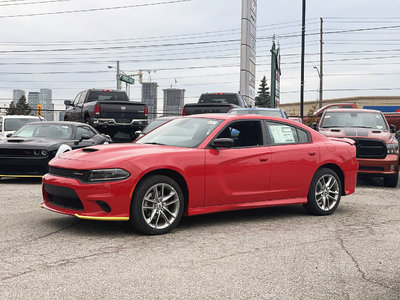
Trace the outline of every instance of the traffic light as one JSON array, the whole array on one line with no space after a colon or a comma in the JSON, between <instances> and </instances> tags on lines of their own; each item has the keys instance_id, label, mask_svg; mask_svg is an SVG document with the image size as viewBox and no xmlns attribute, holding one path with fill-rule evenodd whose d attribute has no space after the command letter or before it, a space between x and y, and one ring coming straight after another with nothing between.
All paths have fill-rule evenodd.
<instances>
[{"instance_id":1,"label":"traffic light","mask_svg":"<svg viewBox=\"0 0 400 300\"><path fill-rule=\"evenodd\" d=\"M43 105L42 104L38 104L37 107L37 116L42 116L42 112L43 114L42 109Z\"/></svg>"}]
</instances>

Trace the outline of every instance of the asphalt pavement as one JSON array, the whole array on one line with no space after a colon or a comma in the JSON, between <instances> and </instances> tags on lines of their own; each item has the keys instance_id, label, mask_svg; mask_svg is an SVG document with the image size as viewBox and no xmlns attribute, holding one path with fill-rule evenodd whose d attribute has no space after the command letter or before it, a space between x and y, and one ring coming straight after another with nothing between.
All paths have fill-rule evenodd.
<instances>
[{"instance_id":1,"label":"asphalt pavement","mask_svg":"<svg viewBox=\"0 0 400 300\"><path fill-rule=\"evenodd\" d=\"M332 216L320 217L308 215L301 206L279 207L222 213L184 218L179 227L171 233L160 236L144 236L136 234L126 223L87 221L54 213L41 209L41 180L12 179L0 181L1 228L0 235L0 299L93 299L97 298L122 299L400 299L400 188L385 188L378 179L359 180L356 193L343 198L336 212Z\"/></svg>"}]
</instances>

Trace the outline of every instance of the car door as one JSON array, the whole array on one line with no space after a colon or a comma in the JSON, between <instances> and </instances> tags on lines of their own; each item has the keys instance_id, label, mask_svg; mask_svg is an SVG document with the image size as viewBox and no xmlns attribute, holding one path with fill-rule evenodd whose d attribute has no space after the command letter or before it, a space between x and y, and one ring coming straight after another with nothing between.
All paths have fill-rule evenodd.
<instances>
[{"instance_id":1,"label":"car door","mask_svg":"<svg viewBox=\"0 0 400 300\"><path fill-rule=\"evenodd\" d=\"M270 176L270 168L269 163L270 151L264 140L263 135L264 130L260 120L234 121L224 128L215 138L230 138L234 140L234 146L230 148L214 148L211 146L206 149L205 166L205 205L210 206L239 203L265 200L267 198Z\"/></svg>"},{"instance_id":2,"label":"car door","mask_svg":"<svg viewBox=\"0 0 400 300\"><path fill-rule=\"evenodd\" d=\"M270 168L271 176L269 196L270 199L280 199L306 197L313 176L318 166L319 154L319 147L312 142L311 135L307 130L287 123L272 121L265 121L270 147Z\"/></svg>"},{"instance_id":3,"label":"car door","mask_svg":"<svg viewBox=\"0 0 400 300\"><path fill-rule=\"evenodd\" d=\"M79 121L79 101L82 94L82 92L75 97L72 106L69 106L66 111L66 120L71 121Z\"/></svg>"}]
</instances>

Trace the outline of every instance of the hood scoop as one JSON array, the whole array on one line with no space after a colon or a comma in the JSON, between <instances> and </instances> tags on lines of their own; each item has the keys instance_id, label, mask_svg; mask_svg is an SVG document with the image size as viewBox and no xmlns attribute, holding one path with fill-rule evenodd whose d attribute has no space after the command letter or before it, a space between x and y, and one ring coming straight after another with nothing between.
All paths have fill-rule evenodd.
<instances>
[{"instance_id":1,"label":"hood scoop","mask_svg":"<svg viewBox=\"0 0 400 300\"><path fill-rule=\"evenodd\" d=\"M379 134L383 132L379 130L372 130L372 133Z\"/></svg>"},{"instance_id":2,"label":"hood scoop","mask_svg":"<svg viewBox=\"0 0 400 300\"><path fill-rule=\"evenodd\" d=\"M83 147L82 152L88 152L89 153L99 151L99 149L93 148L84 148Z\"/></svg>"},{"instance_id":3,"label":"hood scoop","mask_svg":"<svg viewBox=\"0 0 400 300\"><path fill-rule=\"evenodd\" d=\"M331 132L341 132L341 130L339 129L331 129Z\"/></svg>"},{"instance_id":4,"label":"hood scoop","mask_svg":"<svg viewBox=\"0 0 400 300\"><path fill-rule=\"evenodd\" d=\"M19 143L25 141L24 139L9 139L6 141L13 143Z\"/></svg>"}]
</instances>

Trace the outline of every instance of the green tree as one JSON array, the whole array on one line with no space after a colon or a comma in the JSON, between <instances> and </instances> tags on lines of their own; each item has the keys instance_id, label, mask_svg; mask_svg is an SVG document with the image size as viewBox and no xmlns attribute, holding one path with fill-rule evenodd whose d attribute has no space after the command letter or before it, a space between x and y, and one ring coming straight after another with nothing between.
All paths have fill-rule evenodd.
<instances>
[{"instance_id":1,"label":"green tree","mask_svg":"<svg viewBox=\"0 0 400 300\"><path fill-rule=\"evenodd\" d=\"M7 109L6 114L9 115L28 115L30 114L32 109L29 106L24 95L22 95L15 106L13 102L10 103L10 107Z\"/></svg>"},{"instance_id":2,"label":"green tree","mask_svg":"<svg viewBox=\"0 0 400 300\"><path fill-rule=\"evenodd\" d=\"M256 107L271 107L270 100L269 87L267 86L266 77L264 76L261 81L258 91L258 96L255 97L255 103Z\"/></svg>"}]
</instances>

